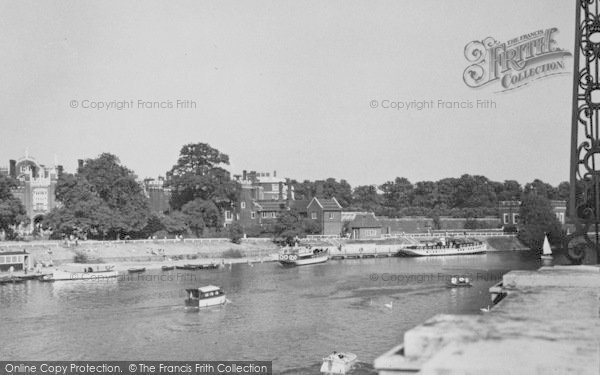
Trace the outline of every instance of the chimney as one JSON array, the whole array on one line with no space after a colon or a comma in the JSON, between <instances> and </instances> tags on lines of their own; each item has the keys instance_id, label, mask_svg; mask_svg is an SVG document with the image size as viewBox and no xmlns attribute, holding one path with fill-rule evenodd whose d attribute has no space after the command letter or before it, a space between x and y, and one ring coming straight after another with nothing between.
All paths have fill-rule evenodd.
<instances>
[{"instance_id":1,"label":"chimney","mask_svg":"<svg viewBox=\"0 0 600 375\"><path fill-rule=\"evenodd\" d=\"M242 179L243 180L245 181L247 178L247 171L245 170L243 170Z\"/></svg>"},{"instance_id":2,"label":"chimney","mask_svg":"<svg viewBox=\"0 0 600 375\"><path fill-rule=\"evenodd\" d=\"M37 166L32 166L31 171L32 169L32 178L37 178L38 176L38 171L39 173Z\"/></svg>"},{"instance_id":3,"label":"chimney","mask_svg":"<svg viewBox=\"0 0 600 375\"><path fill-rule=\"evenodd\" d=\"M276 174L276 170L274 170L273 173L273 177L277 177Z\"/></svg>"},{"instance_id":4,"label":"chimney","mask_svg":"<svg viewBox=\"0 0 600 375\"><path fill-rule=\"evenodd\" d=\"M64 169L62 165L58 165L57 168L57 177L59 178L63 175L64 171Z\"/></svg>"},{"instance_id":5,"label":"chimney","mask_svg":"<svg viewBox=\"0 0 600 375\"><path fill-rule=\"evenodd\" d=\"M16 171L16 161L11 159L9 162L9 173L10 177L15 178L15 180L17 176Z\"/></svg>"},{"instance_id":6,"label":"chimney","mask_svg":"<svg viewBox=\"0 0 600 375\"><path fill-rule=\"evenodd\" d=\"M280 181L278 184L279 191L278 200L283 200L283 182Z\"/></svg>"},{"instance_id":7,"label":"chimney","mask_svg":"<svg viewBox=\"0 0 600 375\"><path fill-rule=\"evenodd\" d=\"M79 170L83 168L84 164L84 163L83 159L78 159L78 173L79 171Z\"/></svg>"},{"instance_id":8,"label":"chimney","mask_svg":"<svg viewBox=\"0 0 600 375\"><path fill-rule=\"evenodd\" d=\"M287 194L286 199L289 203L292 200L291 195L291 183L289 178L286 178Z\"/></svg>"}]
</instances>

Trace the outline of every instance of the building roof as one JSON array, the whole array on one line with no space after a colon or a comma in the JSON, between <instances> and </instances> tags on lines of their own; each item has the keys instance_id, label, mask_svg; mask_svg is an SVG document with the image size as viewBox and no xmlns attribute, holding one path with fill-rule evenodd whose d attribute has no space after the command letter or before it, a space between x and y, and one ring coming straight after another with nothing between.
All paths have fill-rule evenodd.
<instances>
[{"instance_id":1,"label":"building roof","mask_svg":"<svg viewBox=\"0 0 600 375\"><path fill-rule=\"evenodd\" d=\"M318 205L325 211L341 211L342 209L341 205L338 202L335 198L335 197L329 199L325 198L320 198L314 197L310 202L307 207L310 207L313 203Z\"/></svg>"},{"instance_id":2,"label":"building roof","mask_svg":"<svg viewBox=\"0 0 600 375\"><path fill-rule=\"evenodd\" d=\"M24 250L20 250L22 251L0 251L0 256L9 255L24 255L30 254Z\"/></svg>"},{"instance_id":3,"label":"building roof","mask_svg":"<svg viewBox=\"0 0 600 375\"><path fill-rule=\"evenodd\" d=\"M283 201L263 200L259 200L254 202L257 207L259 211L280 211L286 209L286 203L287 202Z\"/></svg>"},{"instance_id":4,"label":"building roof","mask_svg":"<svg viewBox=\"0 0 600 375\"><path fill-rule=\"evenodd\" d=\"M352 228L381 228L381 223L375 218L374 214L370 214L362 214L358 215L350 222L349 226Z\"/></svg>"},{"instance_id":5,"label":"building roof","mask_svg":"<svg viewBox=\"0 0 600 375\"><path fill-rule=\"evenodd\" d=\"M308 200L294 200L290 201L290 207L294 209L298 212L306 212L309 202Z\"/></svg>"}]
</instances>

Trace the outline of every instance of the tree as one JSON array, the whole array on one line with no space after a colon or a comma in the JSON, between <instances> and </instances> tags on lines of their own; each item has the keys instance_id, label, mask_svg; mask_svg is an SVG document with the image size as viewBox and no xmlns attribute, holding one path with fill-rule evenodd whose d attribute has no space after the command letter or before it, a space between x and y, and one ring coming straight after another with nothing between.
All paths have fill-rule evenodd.
<instances>
[{"instance_id":1,"label":"tree","mask_svg":"<svg viewBox=\"0 0 600 375\"><path fill-rule=\"evenodd\" d=\"M551 200L553 199L557 199L558 195L558 189L553 187L553 186L538 179L535 179L534 181L525 185L524 190L525 195L533 194L541 196Z\"/></svg>"},{"instance_id":2,"label":"tree","mask_svg":"<svg viewBox=\"0 0 600 375\"><path fill-rule=\"evenodd\" d=\"M376 187L371 185L365 185L356 187L353 192L353 203L352 207L356 209L378 213L382 211L382 197L378 193Z\"/></svg>"},{"instance_id":3,"label":"tree","mask_svg":"<svg viewBox=\"0 0 600 375\"><path fill-rule=\"evenodd\" d=\"M236 243L237 244L241 243L241 239L243 238L244 232L243 228L242 227L238 222L233 222L229 228L229 237L232 243Z\"/></svg>"},{"instance_id":4,"label":"tree","mask_svg":"<svg viewBox=\"0 0 600 375\"><path fill-rule=\"evenodd\" d=\"M383 203L385 207L392 208L397 213L402 208L411 206L414 194L414 188L408 179L401 177L396 177L395 181L389 181L380 186L383 193Z\"/></svg>"},{"instance_id":5,"label":"tree","mask_svg":"<svg viewBox=\"0 0 600 375\"><path fill-rule=\"evenodd\" d=\"M429 181L422 181L416 183L414 189L413 205L417 207L431 208L435 205L436 199L436 183Z\"/></svg>"},{"instance_id":6,"label":"tree","mask_svg":"<svg viewBox=\"0 0 600 375\"><path fill-rule=\"evenodd\" d=\"M557 190L556 188L557 194L556 199L563 200L567 201L569 199L570 195L570 183L565 181L563 181L558 185Z\"/></svg>"},{"instance_id":7,"label":"tree","mask_svg":"<svg viewBox=\"0 0 600 375\"><path fill-rule=\"evenodd\" d=\"M513 180L505 180L503 184L501 190L496 192L499 201L515 201L520 200L523 190L521 186L517 181Z\"/></svg>"},{"instance_id":8,"label":"tree","mask_svg":"<svg viewBox=\"0 0 600 375\"><path fill-rule=\"evenodd\" d=\"M185 144L180 151L180 155L178 161L167 174L167 185L172 188L171 205L175 210L179 210L187 203L199 198L205 201L212 201L221 211L227 208L237 201L240 189L239 184L230 178L230 173L223 167L229 164L229 156L205 143Z\"/></svg>"},{"instance_id":9,"label":"tree","mask_svg":"<svg viewBox=\"0 0 600 375\"><path fill-rule=\"evenodd\" d=\"M299 213L294 210L289 210L281 213L278 217L273 228L275 236L281 239L289 245L293 245L297 237L303 237L307 234L320 233L320 227L312 220L303 218Z\"/></svg>"},{"instance_id":10,"label":"tree","mask_svg":"<svg viewBox=\"0 0 600 375\"><path fill-rule=\"evenodd\" d=\"M19 199L13 196L12 191L13 188L17 187L17 183L14 179L0 174L0 231L3 231L8 239L13 238L13 232L12 227L18 225L23 222L28 222L29 218L27 217L25 208Z\"/></svg>"},{"instance_id":11,"label":"tree","mask_svg":"<svg viewBox=\"0 0 600 375\"><path fill-rule=\"evenodd\" d=\"M181 211L185 216L185 221L189 228L194 232L197 237L200 237L206 228L217 228L221 226L221 218L218 207L211 201L207 201L197 197L196 199L187 203L182 207Z\"/></svg>"},{"instance_id":12,"label":"tree","mask_svg":"<svg viewBox=\"0 0 600 375\"><path fill-rule=\"evenodd\" d=\"M347 207L351 204L352 200L352 189L350 185L346 180L342 179L338 183L335 178L328 178L323 184L323 192L321 197L330 199L335 197L339 204L343 207Z\"/></svg>"},{"instance_id":13,"label":"tree","mask_svg":"<svg viewBox=\"0 0 600 375\"><path fill-rule=\"evenodd\" d=\"M532 249L541 249L543 244L545 234L548 233L550 243L554 245L558 245L562 242L563 236L562 228L560 223L554 214L549 200L545 197L540 195L530 194L523 199L519 213L519 217L520 229L518 235L518 239Z\"/></svg>"},{"instance_id":14,"label":"tree","mask_svg":"<svg viewBox=\"0 0 600 375\"><path fill-rule=\"evenodd\" d=\"M80 236L104 237L110 234L118 239L123 235L134 235L142 232L147 223L150 216L149 202L135 176L132 171L121 165L118 158L114 155L107 153L103 153L98 158L86 160L83 166L79 168L77 174L63 174L57 183L55 195L57 200L62 203L62 207L54 209L45 219L45 225L49 226L56 232L64 234L76 234Z\"/></svg>"},{"instance_id":15,"label":"tree","mask_svg":"<svg viewBox=\"0 0 600 375\"><path fill-rule=\"evenodd\" d=\"M164 215L161 219L164 228L168 233L178 235L182 235L188 231L188 228L186 222L186 216L180 211L171 211L168 215Z\"/></svg>"}]
</instances>

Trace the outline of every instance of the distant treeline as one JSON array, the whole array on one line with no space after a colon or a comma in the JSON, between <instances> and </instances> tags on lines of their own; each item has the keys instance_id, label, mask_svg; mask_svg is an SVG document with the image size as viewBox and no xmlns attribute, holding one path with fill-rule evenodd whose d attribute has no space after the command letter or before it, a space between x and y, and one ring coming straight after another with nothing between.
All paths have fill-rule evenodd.
<instances>
[{"instance_id":1,"label":"distant treeline","mask_svg":"<svg viewBox=\"0 0 600 375\"><path fill-rule=\"evenodd\" d=\"M436 181L421 181L414 184L402 176L378 185L365 185L353 187L344 179L338 181L332 177L321 181L292 181L296 199L308 199L314 196L328 198L335 197L343 208L350 210L371 211L378 215L391 217L422 216L434 218L442 216L473 218L497 215L499 201L523 200L526 195L534 194L552 200L567 200L569 193L569 182L562 182L556 187L537 179L522 186L518 181L508 180L502 182L492 181L483 176L465 174L459 178L446 178Z\"/></svg>"}]
</instances>

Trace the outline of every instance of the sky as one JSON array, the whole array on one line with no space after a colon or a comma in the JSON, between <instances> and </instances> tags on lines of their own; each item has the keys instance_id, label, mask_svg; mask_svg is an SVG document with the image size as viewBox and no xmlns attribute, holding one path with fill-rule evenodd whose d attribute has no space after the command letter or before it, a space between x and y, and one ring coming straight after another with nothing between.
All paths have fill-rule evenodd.
<instances>
[{"instance_id":1,"label":"sky","mask_svg":"<svg viewBox=\"0 0 600 375\"><path fill-rule=\"evenodd\" d=\"M401 175L414 182L476 173L497 181L514 179L524 184L538 178L555 185L568 179L572 82L572 58L564 58L567 73L541 79L514 90L498 92L499 85L470 88L463 82L463 72L469 64L463 53L468 42L492 36L502 42L540 29L557 28L554 38L558 46L573 53L575 1L559 0L504 0L292 1L288 0L250 1L9 1L0 1L0 46L4 52L0 64L0 167L28 152L44 165L57 161L69 172L75 171L77 159L93 158L106 151L114 154L141 178L162 175L176 163L180 148L187 143L205 142L230 156L230 172L240 175L242 170L277 171L278 176L312 180L332 177L347 180L351 185L380 184ZM493 100L496 108L432 108L417 110L382 108L384 103L428 100L471 102ZM108 102L128 103L131 108L94 108ZM177 108L177 100L196 102L196 108ZM166 108L147 108L146 102L157 102Z\"/></svg>"}]
</instances>

